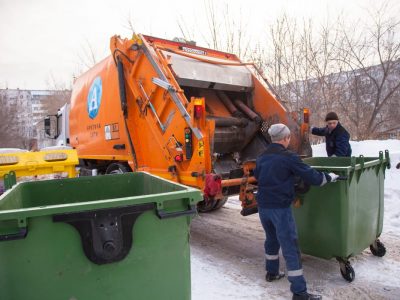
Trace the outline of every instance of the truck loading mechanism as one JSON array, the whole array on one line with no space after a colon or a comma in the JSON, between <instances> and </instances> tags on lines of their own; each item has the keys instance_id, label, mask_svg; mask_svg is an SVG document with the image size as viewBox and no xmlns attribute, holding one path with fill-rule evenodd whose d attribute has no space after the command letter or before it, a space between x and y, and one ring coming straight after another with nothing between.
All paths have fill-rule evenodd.
<instances>
[{"instance_id":1,"label":"truck loading mechanism","mask_svg":"<svg viewBox=\"0 0 400 300\"><path fill-rule=\"evenodd\" d=\"M122 39L116 35L110 39L111 55L96 65L76 80L73 87L69 117L70 144L77 150L83 172L96 168L99 174L132 171L146 171L162 177L201 189L205 199L198 205L199 211L208 211L220 208L230 195L239 194L245 215L256 211L255 196L257 185L252 173L255 166L255 159L263 152L270 141L267 132L270 125L281 122L288 125L292 133L291 149L304 156L312 155L307 133L308 122L299 123L272 93L254 66L240 61L235 55L182 43L137 34L131 39Z\"/></svg>"}]
</instances>

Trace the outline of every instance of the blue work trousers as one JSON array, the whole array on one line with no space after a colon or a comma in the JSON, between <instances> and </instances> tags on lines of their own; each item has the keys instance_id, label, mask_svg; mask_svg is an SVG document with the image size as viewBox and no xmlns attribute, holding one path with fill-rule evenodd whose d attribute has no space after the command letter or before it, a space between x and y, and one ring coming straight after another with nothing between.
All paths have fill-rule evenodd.
<instances>
[{"instance_id":1,"label":"blue work trousers","mask_svg":"<svg viewBox=\"0 0 400 300\"><path fill-rule=\"evenodd\" d=\"M274 275L279 273L279 249L282 248L282 253L285 260L288 273L288 279L291 284L291 291L295 294L304 294L307 290L306 283L303 274L300 251L299 249L297 231L291 208L277 208L275 209L259 208L259 216L266 235L265 247L266 263L266 271L269 273Z\"/></svg>"}]
</instances>

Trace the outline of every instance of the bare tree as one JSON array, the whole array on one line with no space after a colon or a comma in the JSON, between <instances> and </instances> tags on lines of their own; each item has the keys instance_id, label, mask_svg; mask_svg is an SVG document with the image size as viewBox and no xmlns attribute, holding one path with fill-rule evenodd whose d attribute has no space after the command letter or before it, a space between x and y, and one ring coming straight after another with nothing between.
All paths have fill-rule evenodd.
<instances>
[{"instance_id":1,"label":"bare tree","mask_svg":"<svg viewBox=\"0 0 400 300\"><path fill-rule=\"evenodd\" d=\"M310 19L300 24L284 15L278 18L270 28L270 34L272 42L270 51L260 47L253 50L252 57L259 67L265 69L281 99L287 99L288 107L292 110L297 110L305 106L313 110L312 121L317 125L322 125L324 115L329 111L334 110L338 112L355 139L378 138L400 129L399 109L400 89L400 76L399 37L398 33L399 23L396 18L390 18L387 7L383 6L371 18L374 22L358 30L350 30L340 15L335 22L322 24L317 32Z\"/></svg>"},{"instance_id":2,"label":"bare tree","mask_svg":"<svg viewBox=\"0 0 400 300\"><path fill-rule=\"evenodd\" d=\"M16 103L10 103L4 93L0 89L0 148L18 148L23 146L23 137L17 125L17 112L18 112Z\"/></svg>"},{"instance_id":3,"label":"bare tree","mask_svg":"<svg viewBox=\"0 0 400 300\"><path fill-rule=\"evenodd\" d=\"M95 47L93 45L89 40L90 39L85 39L84 44L83 42L80 49L76 54L77 60L75 64L75 69L73 73L71 75L72 82L76 82L74 81L82 74L86 71L94 66L99 60L100 55L100 51Z\"/></svg>"},{"instance_id":4,"label":"bare tree","mask_svg":"<svg viewBox=\"0 0 400 300\"><path fill-rule=\"evenodd\" d=\"M126 15L124 27L128 30L129 30L132 35L135 34L135 25L134 25L135 23L130 11L129 10L127 17Z\"/></svg>"},{"instance_id":5,"label":"bare tree","mask_svg":"<svg viewBox=\"0 0 400 300\"><path fill-rule=\"evenodd\" d=\"M60 108L65 104L70 102L71 92L71 88L67 88L67 86L62 82L56 79L53 73L50 73L49 77L46 83L48 90L50 91L48 96L46 96L42 103L42 108L46 115L51 114L56 114L59 108Z\"/></svg>"},{"instance_id":6,"label":"bare tree","mask_svg":"<svg viewBox=\"0 0 400 300\"><path fill-rule=\"evenodd\" d=\"M52 115L57 113L58 109L59 109L65 104L70 102L71 91L69 90L56 90L51 92L51 94L47 96L45 100L43 100L43 109L48 115Z\"/></svg>"},{"instance_id":7,"label":"bare tree","mask_svg":"<svg viewBox=\"0 0 400 300\"><path fill-rule=\"evenodd\" d=\"M270 44L249 43L247 25L242 19L234 18L230 7L210 0L204 0L208 26L205 32L195 32L189 21L181 17L178 23L182 34L186 40L202 36L208 47L237 54L242 59L251 59L266 78L270 80L279 98L286 102L289 109L295 111L308 106L313 112L311 120L315 125L322 125L326 113L333 110L338 112L354 139L378 138L400 130L400 64L399 5L388 1L372 12L365 25L360 21L349 26L349 20L340 15L334 21L327 21L317 27L311 19L300 22L283 13L268 29Z\"/></svg>"},{"instance_id":8,"label":"bare tree","mask_svg":"<svg viewBox=\"0 0 400 300\"><path fill-rule=\"evenodd\" d=\"M185 40L190 41L198 40L200 38L205 41L206 45L210 48L235 54L242 59L248 58L250 55L250 39L248 38L249 34L246 23L242 15L235 18L234 14L229 3L221 3L210 0L204 0L204 9L207 20L207 27L204 31L202 28L198 28L194 22L192 21L198 19L192 17L187 20L184 16L180 16L177 21L178 26L182 35Z\"/></svg>"},{"instance_id":9,"label":"bare tree","mask_svg":"<svg viewBox=\"0 0 400 300\"><path fill-rule=\"evenodd\" d=\"M210 39L207 39L208 46L214 49L219 50L221 50L219 46L221 41L221 37L218 33L220 29L219 17L218 17L216 13L216 9L213 1L209 0L204 0L205 8L207 12L207 18L209 33L210 34L206 35L210 37Z\"/></svg>"},{"instance_id":10,"label":"bare tree","mask_svg":"<svg viewBox=\"0 0 400 300\"><path fill-rule=\"evenodd\" d=\"M274 24L269 28L270 36L272 43L269 51L258 46L252 53L251 58L260 68L265 70L281 99L285 99L289 100L287 106L292 110L298 110L306 104L310 105L309 97L310 84L309 80L313 75L311 66L312 58L309 54L309 48L311 44L313 34L311 21L304 21L302 25L303 29L299 30L300 25L293 19L284 14L276 20Z\"/></svg>"},{"instance_id":11,"label":"bare tree","mask_svg":"<svg viewBox=\"0 0 400 300\"><path fill-rule=\"evenodd\" d=\"M400 104L400 41L398 33L400 23L398 19L390 17L389 2L385 2L379 9L370 14L372 25L366 25L361 32L349 32L344 25L342 29L345 42L341 50L345 53L344 58L340 60L349 67L352 80L348 82L349 97L343 97L341 106L347 110L355 105L345 105L348 103L357 102L358 111L348 112L350 119L358 130L358 139L377 138L400 129L400 114L394 114Z\"/></svg>"},{"instance_id":12,"label":"bare tree","mask_svg":"<svg viewBox=\"0 0 400 300\"><path fill-rule=\"evenodd\" d=\"M187 41L193 41L195 40L195 36L196 30L193 26L193 24L189 25L186 19L181 15L178 18L177 23L180 30L180 32L183 38Z\"/></svg>"},{"instance_id":13,"label":"bare tree","mask_svg":"<svg viewBox=\"0 0 400 300\"><path fill-rule=\"evenodd\" d=\"M85 39L85 43L81 45L81 50L78 54L79 64L84 68L88 69L90 68L98 62L98 57L97 57L95 49L91 42L87 39Z\"/></svg>"}]
</instances>

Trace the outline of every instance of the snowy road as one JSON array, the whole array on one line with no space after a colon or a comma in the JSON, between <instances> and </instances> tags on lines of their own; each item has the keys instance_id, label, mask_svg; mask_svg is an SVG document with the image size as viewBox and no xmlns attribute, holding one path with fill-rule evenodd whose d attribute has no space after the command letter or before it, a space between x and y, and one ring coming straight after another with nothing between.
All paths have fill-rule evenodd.
<instances>
[{"instance_id":1,"label":"snowy road","mask_svg":"<svg viewBox=\"0 0 400 300\"><path fill-rule=\"evenodd\" d=\"M193 300L214 299L290 299L289 284L287 280L271 283L265 282L263 250L264 235L257 215L244 218L239 213L239 206L232 201L222 209L211 214L203 214L193 221L191 238L192 250L192 288ZM356 272L356 280L350 284L341 277L338 263L334 260L328 261L309 256L303 255L303 267L310 291L316 291L323 294L325 299L400 299L400 237L385 232L381 238L387 248L388 252L384 258L378 258L371 255L369 250L365 250L362 254L350 260Z\"/></svg>"},{"instance_id":2,"label":"snowy road","mask_svg":"<svg viewBox=\"0 0 400 300\"><path fill-rule=\"evenodd\" d=\"M192 300L256 299L292 299L287 279L271 283L265 282L264 261L263 252L264 234L258 218L258 214L246 217L240 216L240 206L238 200L231 198L221 210L208 214L202 214L193 221L191 233L192 267ZM387 249L387 253L382 259L374 256L367 250L350 260L356 273L356 280L351 283L346 282L340 274L338 263L334 260L329 261L305 255L302 256L304 270L309 290L322 294L324 299L400 299L400 170L390 169L387 174L385 185L385 212L384 229L381 238ZM363 147L355 145L356 151L362 151L368 155L367 150L377 152L369 143ZM394 165L400 157L400 152L390 156ZM392 147L400 150L400 141L396 141ZM375 142L375 148L387 146L387 143L383 146Z\"/></svg>"}]
</instances>

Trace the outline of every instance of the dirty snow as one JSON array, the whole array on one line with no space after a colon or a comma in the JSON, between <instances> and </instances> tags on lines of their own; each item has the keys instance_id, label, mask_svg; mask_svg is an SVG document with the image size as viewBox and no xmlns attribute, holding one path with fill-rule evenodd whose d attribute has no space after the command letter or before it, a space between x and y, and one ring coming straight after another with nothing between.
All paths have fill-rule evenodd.
<instances>
[{"instance_id":1,"label":"dirty snow","mask_svg":"<svg viewBox=\"0 0 400 300\"><path fill-rule=\"evenodd\" d=\"M232 197L224 207L218 211L207 214L202 214L193 221L191 233L192 267L192 300L259 299L291 299L288 280L282 280L272 283L265 282L263 250L264 234L256 214L245 218L239 214L240 206L237 197ZM356 273L356 278L354 282L348 283L341 277L338 264L335 260L324 260L303 254L303 266L309 290L322 294L324 299L400 299L400 170L394 168L400 160L400 140L386 140L384 141L374 141L352 142L353 155L377 156L380 151L389 150L392 164L392 168L386 171L385 190L385 212L383 233L380 239L386 245L387 253L384 258L373 257L368 249L351 260L352 265ZM325 143L313 146L314 156L325 156Z\"/></svg>"}]
</instances>

